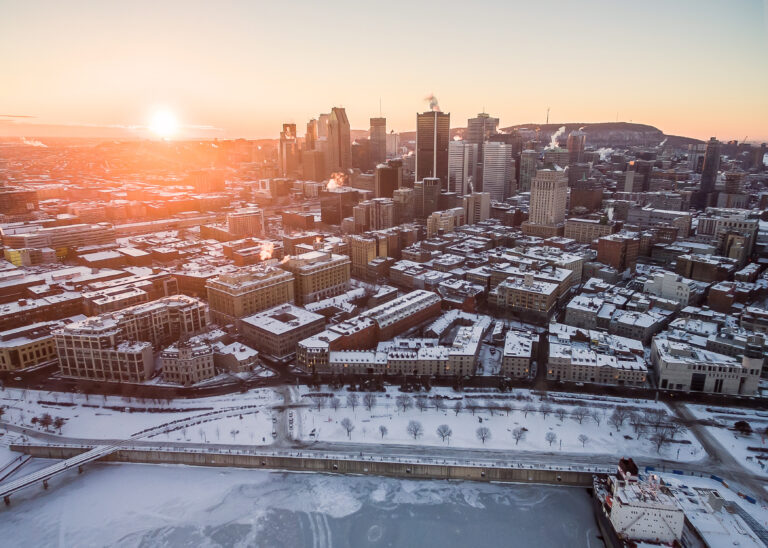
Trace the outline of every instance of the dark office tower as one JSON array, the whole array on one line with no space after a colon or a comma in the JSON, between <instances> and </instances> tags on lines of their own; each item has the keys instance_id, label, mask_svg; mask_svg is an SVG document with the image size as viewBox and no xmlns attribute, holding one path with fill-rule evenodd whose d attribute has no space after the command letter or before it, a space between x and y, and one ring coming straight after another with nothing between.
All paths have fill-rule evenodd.
<instances>
[{"instance_id":1,"label":"dark office tower","mask_svg":"<svg viewBox=\"0 0 768 548\"><path fill-rule=\"evenodd\" d=\"M414 202L415 200L414 212L415 216L421 218L425 218L438 209L441 185L441 180L437 178L428 177L414 183Z\"/></svg>"},{"instance_id":2,"label":"dark office tower","mask_svg":"<svg viewBox=\"0 0 768 548\"><path fill-rule=\"evenodd\" d=\"M385 164L380 164L375 167L375 185L374 189L376 198L392 198L395 190L402 186L402 177L403 169L401 160L390 160Z\"/></svg>"},{"instance_id":3,"label":"dark office tower","mask_svg":"<svg viewBox=\"0 0 768 548\"><path fill-rule=\"evenodd\" d=\"M416 182L429 177L435 177L439 179L443 188L447 190L448 180L448 166L450 131L450 114L437 111L429 111L417 115L416 169Z\"/></svg>"},{"instance_id":4,"label":"dark office tower","mask_svg":"<svg viewBox=\"0 0 768 548\"><path fill-rule=\"evenodd\" d=\"M314 150L316 142L318 138L318 127L316 119L312 119L307 122L305 139L304 148L306 150Z\"/></svg>"},{"instance_id":5,"label":"dark office tower","mask_svg":"<svg viewBox=\"0 0 768 548\"><path fill-rule=\"evenodd\" d=\"M296 134L296 124L283 124L283 130L280 134L279 156L280 160L281 175L284 177L293 176L297 174L300 159Z\"/></svg>"},{"instance_id":6,"label":"dark office tower","mask_svg":"<svg viewBox=\"0 0 768 548\"><path fill-rule=\"evenodd\" d=\"M694 208L702 210L717 203L717 197L715 189L715 185L720 163L720 142L713 137L707 142L702 168L700 190L695 193L692 202Z\"/></svg>"},{"instance_id":7,"label":"dark office tower","mask_svg":"<svg viewBox=\"0 0 768 548\"><path fill-rule=\"evenodd\" d=\"M386 161L386 144L387 140L386 127L386 118L370 118L370 129L369 133L370 147L370 154L371 160L375 166Z\"/></svg>"},{"instance_id":8,"label":"dark office tower","mask_svg":"<svg viewBox=\"0 0 768 548\"><path fill-rule=\"evenodd\" d=\"M586 133L580 129L570 133L567 140L567 148L569 152L569 165L584 162L584 153L586 141Z\"/></svg>"},{"instance_id":9,"label":"dark office tower","mask_svg":"<svg viewBox=\"0 0 768 548\"><path fill-rule=\"evenodd\" d=\"M351 167L351 152L350 125L344 108L338 108L334 107L330 114L328 124L328 164L327 168L330 172L345 171Z\"/></svg>"},{"instance_id":10,"label":"dark office tower","mask_svg":"<svg viewBox=\"0 0 768 548\"><path fill-rule=\"evenodd\" d=\"M476 118L468 119L465 137L465 141L470 144L477 144L477 158L476 179L474 183L476 191L484 191L483 182L484 148L484 143L488 141L492 136L497 134L497 128L499 123L499 119L490 117L488 113L479 113Z\"/></svg>"}]
</instances>

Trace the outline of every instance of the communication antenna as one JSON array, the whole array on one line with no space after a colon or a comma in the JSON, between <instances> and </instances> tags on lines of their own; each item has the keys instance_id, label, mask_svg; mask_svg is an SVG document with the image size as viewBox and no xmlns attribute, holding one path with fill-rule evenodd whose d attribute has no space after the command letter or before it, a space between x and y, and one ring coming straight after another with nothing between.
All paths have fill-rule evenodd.
<instances>
[{"instance_id":1,"label":"communication antenna","mask_svg":"<svg viewBox=\"0 0 768 548\"><path fill-rule=\"evenodd\" d=\"M549 117L550 107L547 107L546 124L550 123L549 122Z\"/></svg>"}]
</instances>

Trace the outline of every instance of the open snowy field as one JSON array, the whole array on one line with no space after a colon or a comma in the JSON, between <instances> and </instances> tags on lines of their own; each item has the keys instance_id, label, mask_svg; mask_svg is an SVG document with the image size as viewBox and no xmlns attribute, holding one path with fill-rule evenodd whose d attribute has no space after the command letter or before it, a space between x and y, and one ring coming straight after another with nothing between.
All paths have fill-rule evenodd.
<instances>
[{"instance_id":1,"label":"open snowy field","mask_svg":"<svg viewBox=\"0 0 768 548\"><path fill-rule=\"evenodd\" d=\"M91 439L104 439L127 438L138 432L170 423L178 420L204 416L209 413L220 416L226 415L225 410L241 409L252 413L244 416L254 430L254 439L264 437L266 430L271 436L271 416L268 406L275 403L282 403L282 398L270 389L257 389L245 393L195 399L180 399L168 401L146 400L116 396L88 396L81 394L46 392L5 388L0 391L0 404L4 409L2 421L17 426L26 428L31 432L47 430L32 422L34 418L38 418L47 412L52 418L60 417L65 420L60 432L64 436ZM216 442L216 426L209 422L189 429L186 433L177 431L161 438L179 441L188 438L192 441L200 441L199 428L204 427L208 441ZM230 431L239 429L234 421L240 422L239 416L233 420L226 418L218 428L222 443L232 439ZM50 427L47 433L59 433L58 429ZM259 414L251 412L257 409L262 410Z\"/></svg>"},{"instance_id":2,"label":"open snowy field","mask_svg":"<svg viewBox=\"0 0 768 548\"><path fill-rule=\"evenodd\" d=\"M705 453L691 433L685 430L676 435L675 440L662 446L660 452L650 440L652 431L638 436L628 418L619 426L611 424L611 415L618 404L610 399L581 400L574 396L553 394L545 401L527 391L504 393L458 393L448 389L433 389L427 397L426 409L419 409L415 395L411 393L412 406L404 410L398 403L398 397L404 396L391 386L387 393L376 393L376 402L369 412L364 401L365 393L357 393L358 403L353 407L345 390L333 393L339 401L339 409L334 409L329 398L323 403L305 389L300 402L308 407L301 408L296 436L307 441L401 444L518 450L522 451L553 452L659 457L683 461L696 461L705 457ZM646 409L668 410L662 403L617 400L622 405L640 412ZM443 439L437 429L445 424L451 433ZM421 425L415 430L408 431L412 421ZM462 407L457 414L455 407L458 401ZM483 433L487 435L484 442L480 437ZM484 427L488 432L479 432Z\"/></svg>"},{"instance_id":3,"label":"open snowy field","mask_svg":"<svg viewBox=\"0 0 768 548\"><path fill-rule=\"evenodd\" d=\"M714 437L741 465L758 474L768 477L768 459L757 459L758 455L768 457L768 437L765 432L768 427L768 411L740 408L722 408L710 406L688 404L687 407L696 418L713 421L718 426L705 426L706 431ZM734 424L738 421L747 421L752 429L752 434L743 434L734 430ZM749 447L764 449L764 451L748 450Z\"/></svg>"}]
</instances>

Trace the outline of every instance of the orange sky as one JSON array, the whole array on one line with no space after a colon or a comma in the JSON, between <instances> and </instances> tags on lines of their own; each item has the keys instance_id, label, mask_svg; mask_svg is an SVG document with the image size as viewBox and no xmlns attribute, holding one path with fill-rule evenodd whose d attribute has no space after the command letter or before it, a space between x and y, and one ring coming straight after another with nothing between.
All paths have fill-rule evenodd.
<instances>
[{"instance_id":1,"label":"orange sky","mask_svg":"<svg viewBox=\"0 0 768 548\"><path fill-rule=\"evenodd\" d=\"M631 121L655 125L667 133L703 138L768 140L768 43L764 2L754 0L646 1L642 3L554 0L547 2L389 2L385 4L356 2L234 2L223 4L188 2L8 2L0 5L0 116L0 135L150 136L145 127L156 108L170 109L182 125L177 137L276 137L283 122L296 122L302 129L307 119L336 106L345 106L354 128L367 129L369 117L378 115L379 98L390 130L412 130L416 112L426 109L425 96L434 92L455 127L483 109L501 118L501 125L544 121L548 105L551 109L550 122Z\"/></svg>"}]
</instances>

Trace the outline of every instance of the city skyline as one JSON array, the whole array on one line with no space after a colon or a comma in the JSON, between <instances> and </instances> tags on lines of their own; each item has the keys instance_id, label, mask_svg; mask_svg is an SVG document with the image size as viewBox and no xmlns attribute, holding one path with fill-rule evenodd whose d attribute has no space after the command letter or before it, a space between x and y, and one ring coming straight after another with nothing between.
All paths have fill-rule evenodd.
<instances>
[{"instance_id":1,"label":"city skyline","mask_svg":"<svg viewBox=\"0 0 768 548\"><path fill-rule=\"evenodd\" d=\"M483 111L501 119L500 126L543 122L560 123L629 121L657 126L665 133L693 137L759 141L768 139L768 105L763 96L768 77L761 69L767 48L765 1L740 1L738 8L718 2L645 3L642 10L601 2L526 4L486 2L476 9L486 20L484 25L470 25L457 3L397 4L379 11L344 2L323 6L307 3L257 6L239 2L222 11L197 3L107 5L84 1L60 5L50 3L7 6L0 28L0 72L10 84L0 87L0 136L61 136L148 137L161 112L179 126L175 138L277 138L283 123L295 123L301 128L309 119L336 106L346 108L352 129L367 130L370 117L387 117L387 131L415 131L415 113L427 110L426 96L436 94L444 111L452 113L452 127L466 127L466 120ZM455 78L462 64L484 76L482 89L470 78ZM378 40L368 40L364 29L374 23L381 33ZM436 25L423 24L434 17Z\"/></svg>"}]
</instances>

